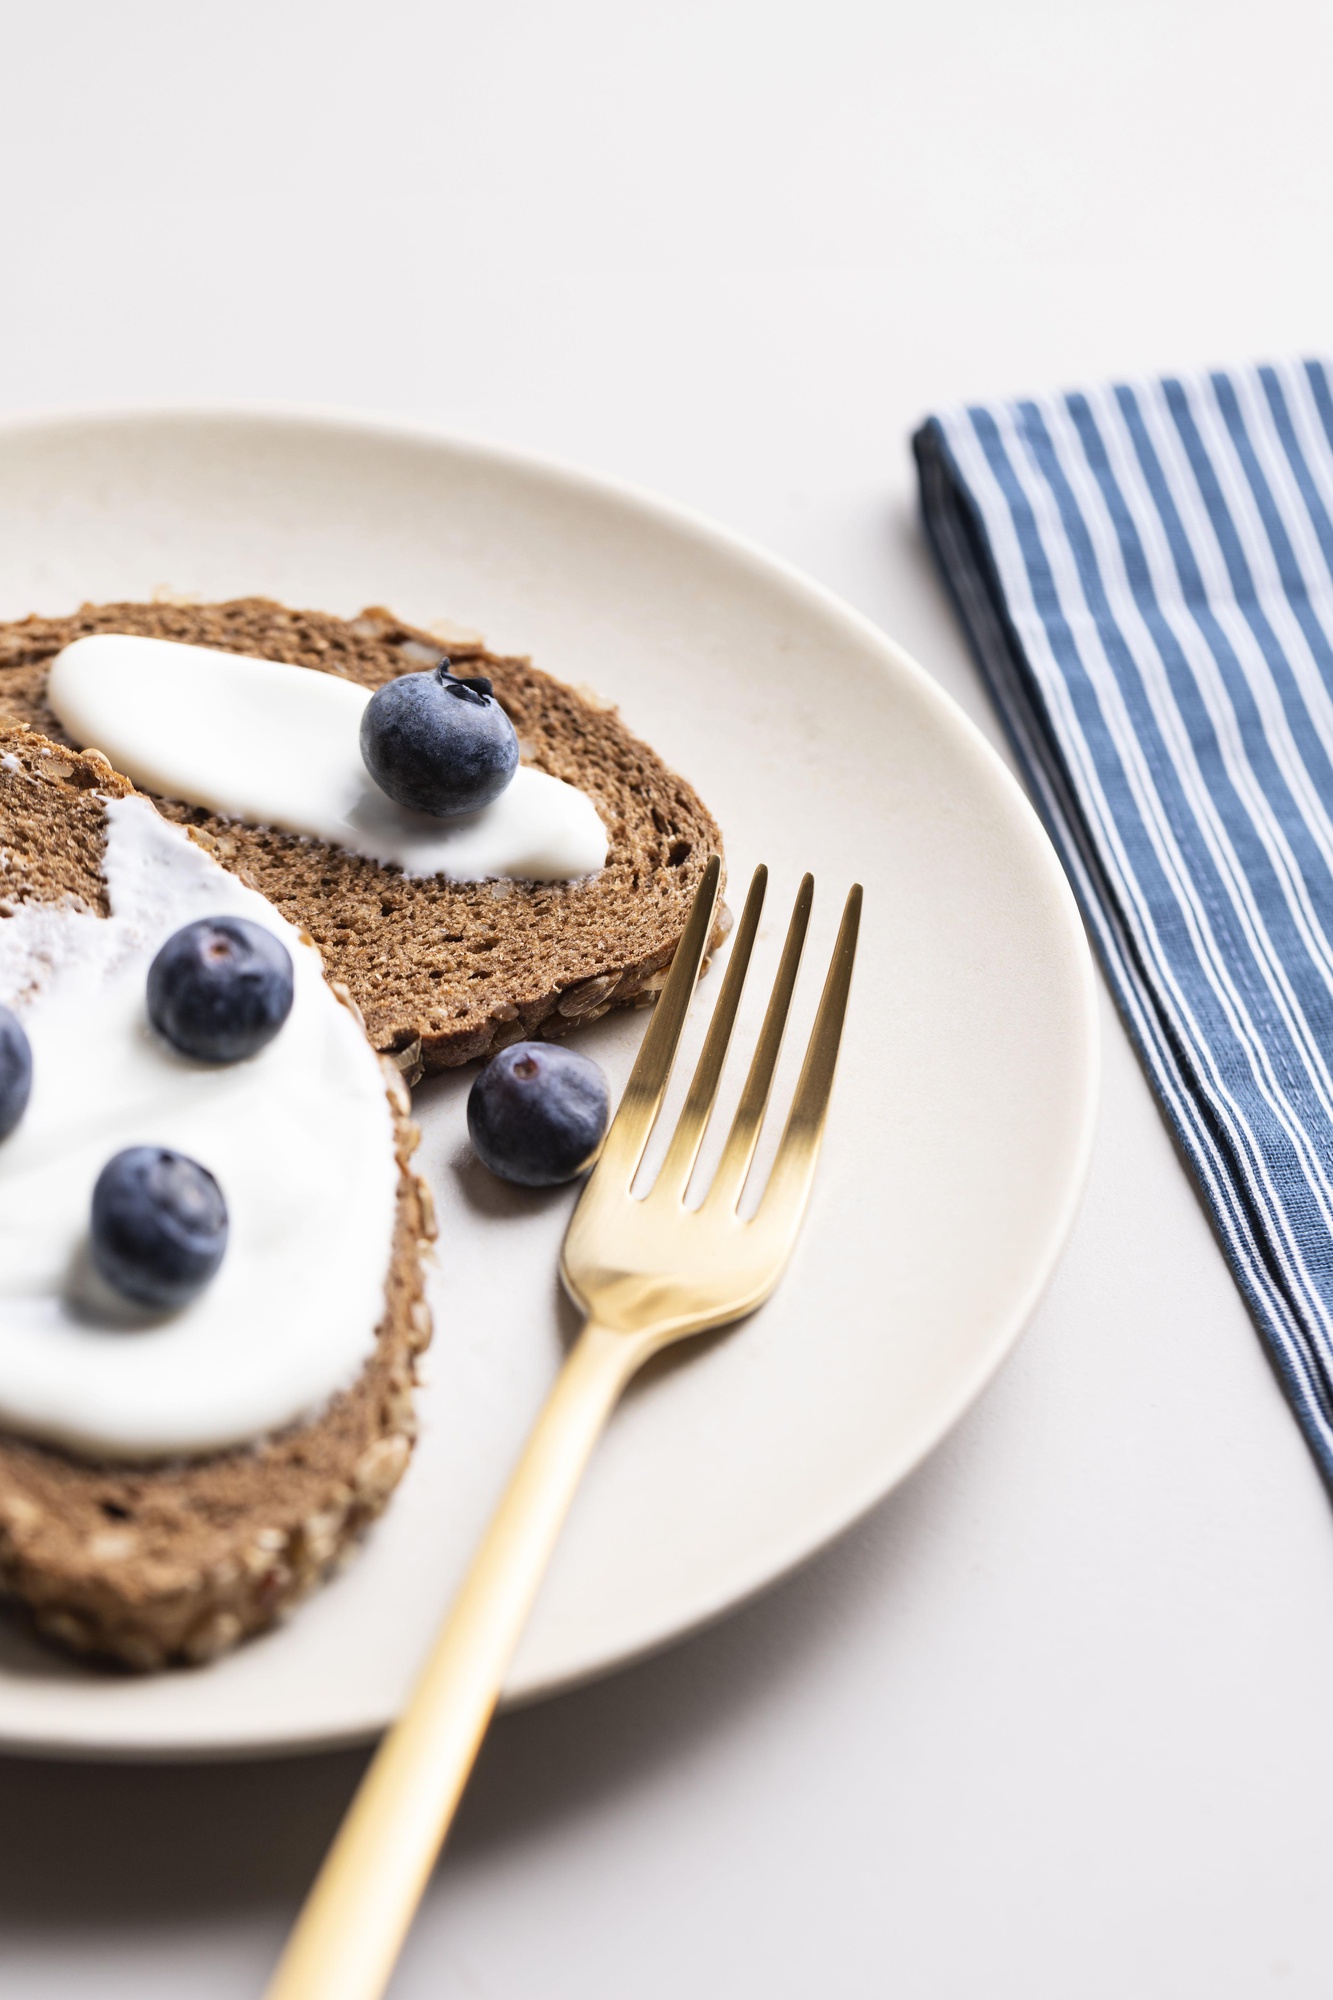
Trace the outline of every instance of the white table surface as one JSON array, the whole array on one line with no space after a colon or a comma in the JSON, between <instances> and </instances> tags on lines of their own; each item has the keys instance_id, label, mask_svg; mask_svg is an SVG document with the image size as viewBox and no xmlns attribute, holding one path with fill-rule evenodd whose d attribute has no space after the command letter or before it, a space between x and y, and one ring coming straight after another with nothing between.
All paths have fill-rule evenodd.
<instances>
[{"instance_id":1,"label":"white table surface","mask_svg":"<svg viewBox=\"0 0 1333 2000\"><path fill-rule=\"evenodd\" d=\"M905 434L941 400L1333 344L1333 123L1326 114L1333 17L1311 3L885 4L390 2L14 3L0 17L5 83L0 130L0 406L145 399L298 400L391 412L588 464L699 507L806 568L889 629L996 733L916 532ZM1332 1988L1333 1519L1184 1173L1108 1005L1103 1118L1086 1204L1058 1278L1019 1351L976 1411L905 1489L796 1580L659 1660L498 1725L392 1991L398 2000L595 2000L893 1995L908 2000L1235 2000ZM235 1768L134 1770L7 1763L0 1776L0 1985L27 2000L220 2000L256 1993L361 1765L346 1755Z\"/></svg>"}]
</instances>

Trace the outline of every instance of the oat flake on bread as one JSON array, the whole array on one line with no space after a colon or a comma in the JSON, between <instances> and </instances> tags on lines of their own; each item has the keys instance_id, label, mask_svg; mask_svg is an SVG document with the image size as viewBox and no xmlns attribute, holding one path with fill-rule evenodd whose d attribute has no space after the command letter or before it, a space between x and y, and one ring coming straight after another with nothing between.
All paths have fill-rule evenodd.
<instances>
[{"instance_id":1,"label":"oat flake on bread","mask_svg":"<svg viewBox=\"0 0 1333 2000\"><path fill-rule=\"evenodd\" d=\"M561 1035L580 1023L654 995L676 949L703 866L722 843L716 824L693 790L627 729L617 714L520 659L490 656L479 644L450 645L450 658L489 676L518 733L525 761L591 796L610 836L606 867L593 880L571 884L471 883L415 878L317 841L222 819L203 810L159 799L162 811L195 827L222 860L315 939L332 977L345 983L365 1017L371 1039L409 1077L461 1064L524 1037ZM436 662L441 642L378 608L348 620L252 598L220 604L125 603L85 607L69 618L30 618L0 627L0 712L67 742L43 695L50 661L63 647L88 634L118 632L168 639L334 672L369 688Z\"/></svg>"}]
</instances>

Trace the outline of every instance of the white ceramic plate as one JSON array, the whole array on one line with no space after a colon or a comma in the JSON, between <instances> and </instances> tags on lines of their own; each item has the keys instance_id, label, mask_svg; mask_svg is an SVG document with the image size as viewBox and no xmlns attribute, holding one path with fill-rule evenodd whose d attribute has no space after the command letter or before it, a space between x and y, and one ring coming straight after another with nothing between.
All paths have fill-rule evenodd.
<instances>
[{"instance_id":1,"label":"white ceramic plate","mask_svg":"<svg viewBox=\"0 0 1333 2000\"><path fill-rule=\"evenodd\" d=\"M818 1549L902 1478L958 1419L1022 1329L1062 1247L1084 1175L1095 1099L1096 1036L1089 954L1062 872L1018 786L966 719L886 636L806 580L695 518L581 475L429 434L334 417L188 412L51 417L0 426L0 618L167 591L215 599L254 592L347 615L378 601L416 623L453 619L618 703L630 725L694 782L724 828L734 903L756 861L769 863L773 886L752 987L763 993L800 871L816 874L816 916L790 1052L799 1050L846 886L866 884L862 942L824 1158L802 1240L777 1297L748 1323L660 1367L618 1414L578 1502L509 1681L510 1698L532 1698L611 1668L714 1617ZM508 1192L469 1160L463 1114L469 1071L417 1091L442 1228L433 1291L437 1327L417 1458L393 1507L354 1566L283 1628L209 1668L146 1679L106 1677L66 1663L0 1622L0 1743L72 1755L252 1754L366 1738L394 1714L559 1360L571 1324L554 1273L571 1195ZM581 1042L622 1082L646 1017L628 1013L597 1024Z\"/></svg>"}]
</instances>

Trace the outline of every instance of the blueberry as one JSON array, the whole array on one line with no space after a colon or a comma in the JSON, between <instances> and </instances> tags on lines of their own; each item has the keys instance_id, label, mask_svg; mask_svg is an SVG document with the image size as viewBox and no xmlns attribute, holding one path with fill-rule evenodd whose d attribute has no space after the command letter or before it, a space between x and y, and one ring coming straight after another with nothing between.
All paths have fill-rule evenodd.
<instances>
[{"instance_id":1,"label":"blueberry","mask_svg":"<svg viewBox=\"0 0 1333 2000\"><path fill-rule=\"evenodd\" d=\"M527 1186L550 1186L569 1180L591 1164L605 1135L609 1114L609 1089L599 1065L580 1053L549 1043L527 1041L514 1044L494 1056L473 1081L467 1105L468 1126L474 1149L484 1164L501 1178Z\"/></svg>"},{"instance_id":2,"label":"blueberry","mask_svg":"<svg viewBox=\"0 0 1333 2000\"><path fill-rule=\"evenodd\" d=\"M485 677L457 678L445 658L434 670L401 676L377 690L363 713L359 737L363 761L378 787L398 804L442 819L473 813L496 799L508 787L520 760L514 727L493 694L491 681Z\"/></svg>"},{"instance_id":3,"label":"blueberry","mask_svg":"<svg viewBox=\"0 0 1333 2000\"><path fill-rule=\"evenodd\" d=\"M226 1248L229 1224L225 1200L214 1176L192 1159L166 1147L139 1145L116 1154L101 1171L93 1190L91 1213L91 1254L97 1270L112 1288L139 1305L161 1309L181 1306L202 1291L218 1270Z\"/></svg>"},{"instance_id":4,"label":"blueberry","mask_svg":"<svg viewBox=\"0 0 1333 2000\"><path fill-rule=\"evenodd\" d=\"M242 917L220 916L196 920L174 933L159 950L150 967L147 982L148 1014L155 1028L182 1054L201 1060L227 1064L255 1054L275 1036L287 1018L294 998L292 961L284 944L263 926Z\"/></svg>"},{"instance_id":5,"label":"blueberry","mask_svg":"<svg viewBox=\"0 0 1333 2000\"><path fill-rule=\"evenodd\" d=\"M32 1059L30 1046L26 1032L17 1018L9 1009L0 1006L0 1139L8 1137L22 1118L30 1096L32 1077Z\"/></svg>"}]
</instances>

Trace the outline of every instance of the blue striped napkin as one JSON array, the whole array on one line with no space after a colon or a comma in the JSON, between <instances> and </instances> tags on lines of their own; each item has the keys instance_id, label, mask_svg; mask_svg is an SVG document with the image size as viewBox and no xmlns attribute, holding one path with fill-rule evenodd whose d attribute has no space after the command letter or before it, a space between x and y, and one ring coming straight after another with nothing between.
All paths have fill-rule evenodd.
<instances>
[{"instance_id":1,"label":"blue striped napkin","mask_svg":"<svg viewBox=\"0 0 1333 2000\"><path fill-rule=\"evenodd\" d=\"M1324 1478L1333 1486L1333 383L1328 365L1310 361L1139 381L1070 394L948 410L927 421L914 440L927 533L1035 796L1070 874L1125 1018L1196 1176L1230 1261Z\"/></svg>"}]
</instances>

